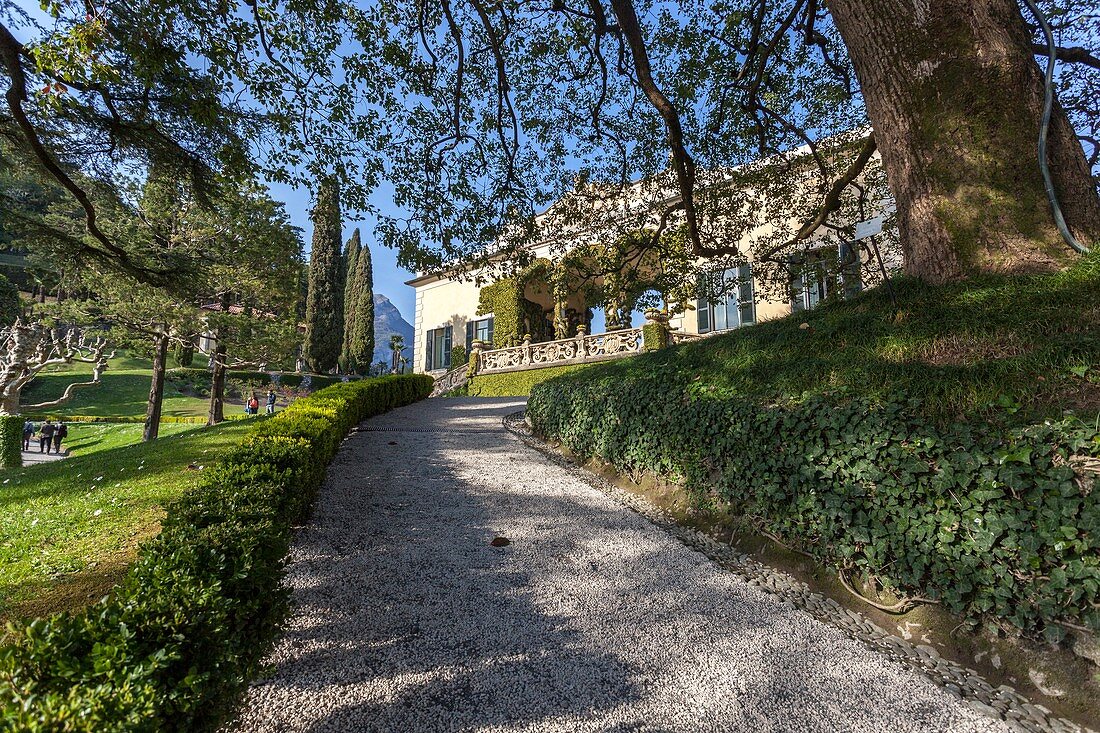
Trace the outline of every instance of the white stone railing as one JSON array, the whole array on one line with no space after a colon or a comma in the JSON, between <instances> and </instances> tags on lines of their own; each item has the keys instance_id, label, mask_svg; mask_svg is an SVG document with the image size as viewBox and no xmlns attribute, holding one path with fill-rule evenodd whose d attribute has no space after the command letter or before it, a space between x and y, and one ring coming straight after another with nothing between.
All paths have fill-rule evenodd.
<instances>
[{"instance_id":1,"label":"white stone railing","mask_svg":"<svg viewBox=\"0 0 1100 733\"><path fill-rule=\"evenodd\" d=\"M466 383L468 379L468 365L464 364L447 372L436 379L430 396L433 397L439 396L449 391Z\"/></svg>"},{"instance_id":2,"label":"white stone railing","mask_svg":"<svg viewBox=\"0 0 1100 733\"><path fill-rule=\"evenodd\" d=\"M518 346L479 352L477 373L498 372L619 358L640 353L643 347L642 328L633 328L598 334L588 335L581 331L576 337L552 341L535 343L525 342Z\"/></svg>"}]
</instances>

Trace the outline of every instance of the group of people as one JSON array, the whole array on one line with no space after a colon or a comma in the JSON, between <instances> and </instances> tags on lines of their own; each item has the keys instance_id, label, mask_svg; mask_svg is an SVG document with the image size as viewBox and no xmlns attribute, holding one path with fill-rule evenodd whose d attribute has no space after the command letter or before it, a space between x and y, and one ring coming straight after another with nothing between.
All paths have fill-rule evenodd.
<instances>
[{"instance_id":1,"label":"group of people","mask_svg":"<svg viewBox=\"0 0 1100 733\"><path fill-rule=\"evenodd\" d=\"M23 450L30 450L31 441L37 430L40 453L51 453L51 447L53 453L60 454L62 441L67 437L68 427L61 421L54 423L48 419L41 427L36 429L35 423L28 419L23 426Z\"/></svg>"},{"instance_id":2,"label":"group of people","mask_svg":"<svg viewBox=\"0 0 1100 733\"><path fill-rule=\"evenodd\" d=\"M258 415L259 401L254 389L245 403L245 409L246 415ZM266 411L269 415L274 414L277 395L274 389L269 389L266 396Z\"/></svg>"}]
</instances>

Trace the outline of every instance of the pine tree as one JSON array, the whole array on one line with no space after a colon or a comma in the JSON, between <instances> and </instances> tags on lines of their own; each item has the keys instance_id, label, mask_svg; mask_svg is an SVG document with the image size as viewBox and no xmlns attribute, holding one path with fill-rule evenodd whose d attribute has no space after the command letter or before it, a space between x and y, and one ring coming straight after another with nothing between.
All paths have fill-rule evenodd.
<instances>
[{"instance_id":1,"label":"pine tree","mask_svg":"<svg viewBox=\"0 0 1100 733\"><path fill-rule=\"evenodd\" d=\"M357 272L357 265L361 247L360 232L356 227L347 245L345 259L344 320L343 343L341 359L342 364L346 371L350 372L357 371L355 362L351 355L351 347L353 327L356 316L355 284Z\"/></svg>"},{"instance_id":2,"label":"pine tree","mask_svg":"<svg viewBox=\"0 0 1100 733\"><path fill-rule=\"evenodd\" d=\"M355 319L352 325L349 353L357 373L368 374L372 364L374 348L374 322L373 277L371 257L369 246L363 246L359 253L355 275L353 291L355 299Z\"/></svg>"},{"instance_id":3,"label":"pine tree","mask_svg":"<svg viewBox=\"0 0 1100 733\"><path fill-rule=\"evenodd\" d=\"M337 365L341 352L343 329L343 289L341 285L341 260L342 228L338 186L335 179L328 178L321 183L312 216L314 224L311 252L305 321L304 356L311 369L318 373L327 373Z\"/></svg>"}]
</instances>

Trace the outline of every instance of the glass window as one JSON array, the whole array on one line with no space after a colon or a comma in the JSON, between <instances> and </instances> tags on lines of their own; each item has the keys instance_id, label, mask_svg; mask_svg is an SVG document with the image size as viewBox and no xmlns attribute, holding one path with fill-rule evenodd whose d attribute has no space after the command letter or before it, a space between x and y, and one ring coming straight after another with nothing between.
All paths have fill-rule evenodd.
<instances>
[{"instance_id":1,"label":"glass window","mask_svg":"<svg viewBox=\"0 0 1100 733\"><path fill-rule=\"evenodd\" d=\"M476 339L491 345L493 337L493 324L494 318L491 316L487 318L475 321L468 321L466 327L466 351L468 355L472 348L472 342Z\"/></svg>"},{"instance_id":2,"label":"glass window","mask_svg":"<svg viewBox=\"0 0 1100 733\"><path fill-rule=\"evenodd\" d=\"M859 253L850 249L847 244L841 244L839 248L824 247L794 261L796 270L791 282L792 311L796 312L813 308L827 298L837 296L845 298L853 297L862 290Z\"/></svg>"},{"instance_id":3,"label":"glass window","mask_svg":"<svg viewBox=\"0 0 1100 733\"><path fill-rule=\"evenodd\" d=\"M751 265L747 264L742 266L717 272L706 276L714 278L713 287L728 293L712 302L701 298L698 303L698 329L700 333L732 329L755 323L755 306Z\"/></svg>"},{"instance_id":4,"label":"glass window","mask_svg":"<svg viewBox=\"0 0 1100 733\"><path fill-rule=\"evenodd\" d=\"M452 326L446 326L440 328L428 330L426 341L426 370L450 369L450 353L452 345Z\"/></svg>"}]
</instances>

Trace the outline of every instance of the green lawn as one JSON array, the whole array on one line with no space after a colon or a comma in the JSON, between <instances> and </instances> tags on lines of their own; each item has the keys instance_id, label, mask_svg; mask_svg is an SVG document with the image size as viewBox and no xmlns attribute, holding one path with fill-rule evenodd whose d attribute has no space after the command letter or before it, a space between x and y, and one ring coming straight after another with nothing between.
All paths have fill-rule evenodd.
<instances>
[{"instance_id":1,"label":"green lawn","mask_svg":"<svg viewBox=\"0 0 1100 733\"><path fill-rule=\"evenodd\" d=\"M151 373L150 362L123 354L110 361L100 385L78 389L69 401L49 410L50 414L115 417L144 416L150 385ZM61 396L74 377L89 378L93 365L79 363L56 367L42 373L28 385L23 394L23 404L29 404L55 399ZM203 416L207 414L209 404L206 398L181 395L168 383L165 390L162 412L165 417Z\"/></svg>"},{"instance_id":2,"label":"green lawn","mask_svg":"<svg viewBox=\"0 0 1100 733\"><path fill-rule=\"evenodd\" d=\"M87 455L91 453L113 449L141 442L144 425L140 423L81 423L73 422L68 424L69 432L63 446L72 457ZM161 423L159 430L160 438L183 432L195 430L196 425L183 423Z\"/></svg>"},{"instance_id":3,"label":"green lawn","mask_svg":"<svg viewBox=\"0 0 1100 733\"><path fill-rule=\"evenodd\" d=\"M221 452L237 443L254 422L234 420L212 428L162 425L166 436L148 444L121 445L126 441L140 438L140 425L74 425L70 444L75 456L61 461L2 472L0 476L0 618L43 615L55 611L81 607L105 594L121 578L141 541L157 533L163 506L196 484L203 467L211 464Z\"/></svg>"},{"instance_id":4,"label":"green lawn","mask_svg":"<svg viewBox=\"0 0 1100 733\"><path fill-rule=\"evenodd\" d=\"M764 401L789 399L839 389L874 398L902 394L921 398L923 411L937 418L957 420L1007 410L1023 410L1057 418L1068 409L1089 420L1098 419L1100 405L1100 253L1079 260L1071 269L1053 275L984 277L934 288L909 278L896 281L897 308L891 303L888 290L880 286L846 302L830 303L810 311L633 358L599 364L565 375L560 379L581 382L609 377L617 379L658 375L674 390L690 383L695 390L742 395Z\"/></svg>"}]
</instances>

